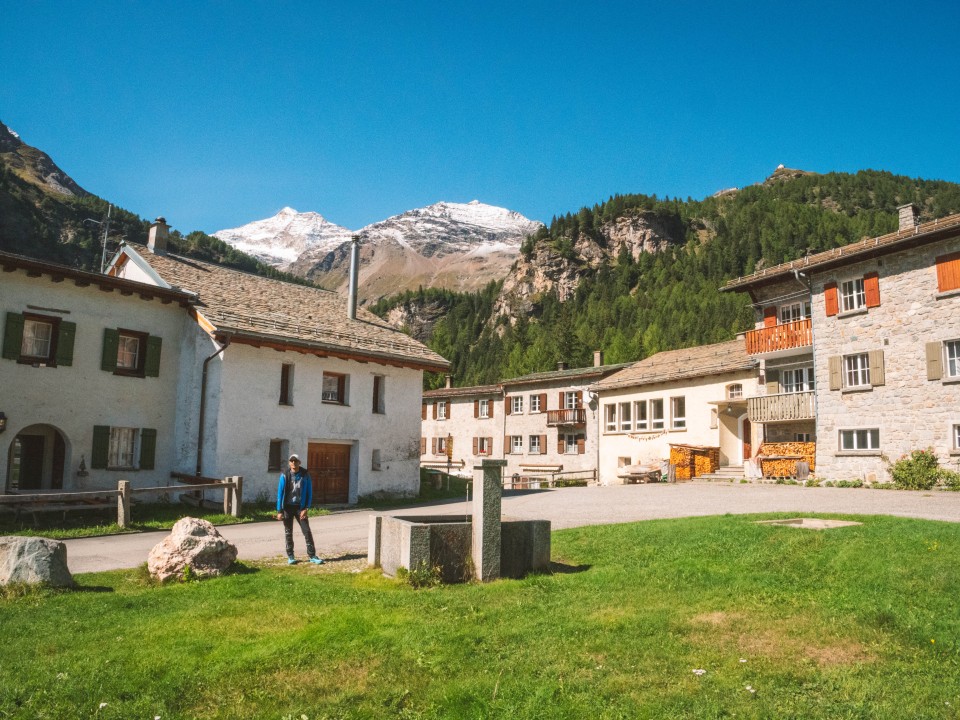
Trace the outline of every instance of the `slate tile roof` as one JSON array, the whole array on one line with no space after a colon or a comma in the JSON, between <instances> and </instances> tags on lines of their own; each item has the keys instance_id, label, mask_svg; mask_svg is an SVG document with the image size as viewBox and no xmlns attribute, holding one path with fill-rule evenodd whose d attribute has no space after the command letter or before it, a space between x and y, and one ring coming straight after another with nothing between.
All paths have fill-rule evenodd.
<instances>
[{"instance_id":1,"label":"slate tile roof","mask_svg":"<svg viewBox=\"0 0 960 720\"><path fill-rule=\"evenodd\" d=\"M757 366L757 361L747 356L744 339L739 339L721 343L661 352L637 362L625 369L597 383L594 387L599 391L631 386L637 386L690 378L701 377L751 369Z\"/></svg>"},{"instance_id":2,"label":"slate tile roof","mask_svg":"<svg viewBox=\"0 0 960 720\"><path fill-rule=\"evenodd\" d=\"M237 337L341 353L375 360L379 359L432 371L443 371L449 367L448 361L416 340L364 309L358 307L355 320L347 318L347 298L334 292L250 274L214 264L170 254L161 255L144 252L138 253L162 279L172 286L195 293L200 297L195 309L221 333Z\"/></svg>"},{"instance_id":3,"label":"slate tile roof","mask_svg":"<svg viewBox=\"0 0 960 720\"><path fill-rule=\"evenodd\" d=\"M543 384L550 383L555 384L559 382L583 380L593 378L600 378L624 368L629 367L631 363L616 364L540 372L503 380L499 383L505 387L533 384Z\"/></svg>"},{"instance_id":4,"label":"slate tile roof","mask_svg":"<svg viewBox=\"0 0 960 720\"><path fill-rule=\"evenodd\" d=\"M918 225L906 230L900 230L873 238L866 238L860 241L761 270L747 276L728 281L720 291L740 291L792 274L794 270L802 272L815 269L826 269L830 267L848 264L881 252L892 252L900 249L938 240L942 238L960 234L960 213Z\"/></svg>"},{"instance_id":5,"label":"slate tile roof","mask_svg":"<svg viewBox=\"0 0 960 720\"><path fill-rule=\"evenodd\" d=\"M437 398L467 397L480 396L501 395L501 389L499 385L484 385L482 386L470 386L455 388L441 388L423 392L424 399Z\"/></svg>"}]
</instances>

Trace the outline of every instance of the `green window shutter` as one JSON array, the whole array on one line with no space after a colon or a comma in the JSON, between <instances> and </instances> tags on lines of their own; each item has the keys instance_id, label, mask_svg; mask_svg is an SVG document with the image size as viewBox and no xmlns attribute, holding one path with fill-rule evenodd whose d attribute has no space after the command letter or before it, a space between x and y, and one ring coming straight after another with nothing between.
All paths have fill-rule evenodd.
<instances>
[{"instance_id":1,"label":"green window shutter","mask_svg":"<svg viewBox=\"0 0 960 720\"><path fill-rule=\"evenodd\" d=\"M871 386L881 386L885 384L884 361L884 354L883 350L875 350L868 353L869 360L870 380Z\"/></svg>"},{"instance_id":2,"label":"green window shutter","mask_svg":"<svg viewBox=\"0 0 960 720\"><path fill-rule=\"evenodd\" d=\"M59 324L55 359L57 366L72 366L75 336L76 334L76 323L71 322L61 321Z\"/></svg>"},{"instance_id":3,"label":"green window shutter","mask_svg":"<svg viewBox=\"0 0 960 720\"><path fill-rule=\"evenodd\" d=\"M140 454L139 469L144 470L151 470L155 469L155 457L156 451L157 429L142 428L140 432Z\"/></svg>"},{"instance_id":4,"label":"green window shutter","mask_svg":"<svg viewBox=\"0 0 960 720\"><path fill-rule=\"evenodd\" d=\"M94 426L93 431L93 445L91 455L91 469L106 469L108 461L110 434L110 426Z\"/></svg>"},{"instance_id":5,"label":"green window shutter","mask_svg":"<svg viewBox=\"0 0 960 720\"><path fill-rule=\"evenodd\" d=\"M159 375L162 338L158 336L147 336L146 349L146 356L144 370L145 377L158 377Z\"/></svg>"},{"instance_id":6,"label":"green window shutter","mask_svg":"<svg viewBox=\"0 0 960 720\"><path fill-rule=\"evenodd\" d=\"M832 356L828 358L829 368L829 386L830 390L838 390L842 389L842 356Z\"/></svg>"},{"instance_id":7,"label":"green window shutter","mask_svg":"<svg viewBox=\"0 0 960 720\"><path fill-rule=\"evenodd\" d=\"M115 372L117 367L117 363L119 340L119 332L115 329L105 328L103 339L103 348L101 364L101 369L110 372Z\"/></svg>"},{"instance_id":8,"label":"green window shutter","mask_svg":"<svg viewBox=\"0 0 960 720\"><path fill-rule=\"evenodd\" d=\"M24 323L24 318L22 314L7 312L6 317L3 345L2 357L5 359L17 360L20 356Z\"/></svg>"},{"instance_id":9,"label":"green window shutter","mask_svg":"<svg viewBox=\"0 0 960 720\"><path fill-rule=\"evenodd\" d=\"M927 380L939 380L942 376L942 347L941 342L928 342L925 347L926 355Z\"/></svg>"}]
</instances>

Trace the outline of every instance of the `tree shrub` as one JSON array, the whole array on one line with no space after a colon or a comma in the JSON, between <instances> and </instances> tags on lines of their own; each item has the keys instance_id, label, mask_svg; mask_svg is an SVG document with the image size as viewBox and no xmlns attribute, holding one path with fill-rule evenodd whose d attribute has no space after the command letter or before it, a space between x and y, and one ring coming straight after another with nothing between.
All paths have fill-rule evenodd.
<instances>
[{"instance_id":1,"label":"tree shrub","mask_svg":"<svg viewBox=\"0 0 960 720\"><path fill-rule=\"evenodd\" d=\"M891 467L891 473L895 486L899 489L928 490L934 487L940 478L942 471L938 464L938 460L932 449L912 451L909 456L903 454Z\"/></svg>"}]
</instances>

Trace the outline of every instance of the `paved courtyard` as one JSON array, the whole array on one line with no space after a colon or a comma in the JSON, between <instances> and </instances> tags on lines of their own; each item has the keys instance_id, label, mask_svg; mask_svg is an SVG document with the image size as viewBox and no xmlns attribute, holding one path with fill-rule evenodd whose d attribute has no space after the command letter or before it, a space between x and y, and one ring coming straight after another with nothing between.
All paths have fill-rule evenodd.
<instances>
[{"instance_id":1,"label":"paved courtyard","mask_svg":"<svg viewBox=\"0 0 960 720\"><path fill-rule=\"evenodd\" d=\"M960 493L824 488L774 485L695 483L576 488L536 491L506 491L503 500L503 515L519 519L549 519L554 530L581 526L694 516L774 512L809 513L881 514L960 523ZM69 568L75 573L134 567L144 562L150 549L166 535L162 532L67 540ZM320 554L354 564L366 557L369 510L348 510L310 519ZM240 560L259 560L283 555L283 531L280 522L221 526L219 531L238 547ZM396 515L463 514L469 510L465 501L406 508L390 512ZM302 537L295 528L297 553L303 554Z\"/></svg>"}]
</instances>

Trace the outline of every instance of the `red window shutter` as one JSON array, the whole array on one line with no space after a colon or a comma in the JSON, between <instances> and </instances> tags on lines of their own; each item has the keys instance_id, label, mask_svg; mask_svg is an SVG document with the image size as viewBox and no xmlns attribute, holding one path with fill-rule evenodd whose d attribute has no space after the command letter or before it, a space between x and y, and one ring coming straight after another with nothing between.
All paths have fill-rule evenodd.
<instances>
[{"instance_id":1,"label":"red window shutter","mask_svg":"<svg viewBox=\"0 0 960 720\"><path fill-rule=\"evenodd\" d=\"M540 454L547 454L547 435L540 435Z\"/></svg>"},{"instance_id":2,"label":"red window shutter","mask_svg":"<svg viewBox=\"0 0 960 720\"><path fill-rule=\"evenodd\" d=\"M476 456L480 453L478 452L479 448L479 438L475 437L474 437L472 442L474 442L472 446L473 450L472 455Z\"/></svg>"},{"instance_id":3,"label":"red window shutter","mask_svg":"<svg viewBox=\"0 0 960 720\"><path fill-rule=\"evenodd\" d=\"M495 403L492 398L488 402L488 417L493 419L494 415L494 411Z\"/></svg>"},{"instance_id":4,"label":"red window shutter","mask_svg":"<svg viewBox=\"0 0 960 720\"><path fill-rule=\"evenodd\" d=\"M485 455L493 455L493 437L486 437L486 450Z\"/></svg>"},{"instance_id":5,"label":"red window shutter","mask_svg":"<svg viewBox=\"0 0 960 720\"><path fill-rule=\"evenodd\" d=\"M565 395L564 391L559 393L558 404L558 409L562 409L561 410L565 408Z\"/></svg>"},{"instance_id":6,"label":"red window shutter","mask_svg":"<svg viewBox=\"0 0 960 720\"><path fill-rule=\"evenodd\" d=\"M579 409L583 407L583 391L577 391L576 396L576 408Z\"/></svg>"},{"instance_id":7,"label":"red window shutter","mask_svg":"<svg viewBox=\"0 0 960 720\"><path fill-rule=\"evenodd\" d=\"M763 309L763 317L764 327L771 327L777 324L777 306L770 306Z\"/></svg>"},{"instance_id":8,"label":"red window shutter","mask_svg":"<svg viewBox=\"0 0 960 720\"><path fill-rule=\"evenodd\" d=\"M422 403L422 407L421 418L423 420L427 419L427 405L426 403Z\"/></svg>"},{"instance_id":9,"label":"red window shutter","mask_svg":"<svg viewBox=\"0 0 960 720\"><path fill-rule=\"evenodd\" d=\"M479 416L479 401L478 399L474 401L474 418L478 418Z\"/></svg>"},{"instance_id":10,"label":"red window shutter","mask_svg":"<svg viewBox=\"0 0 960 720\"><path fill-rule=\"evenodd\" d=\"M436 420L438 416L437 401L433 401L432 412L432 419Z\"/></svg>"},{"instance_id":11,"label":"red window shutter","mask_svg":"<svg viewBox=\"0 0 960 720\"><path fill-rule=\"evenodd\" d=\"M431 451L433 455L437 455L437 439L438 438L435 437L431 438Z\"/></svg>"},{"instance_id":12,"label":"red window shutter","mask_svg":"<svg viewBox=\"0 0 960 720\"><path fill-rule=\"evenodd\" d=\"M864 281L865 301L868 308L876 307L880 306L879 276L877 272L871 272L864 275Z\"/></svg>"},{"instance_id":13,"label":"red window shutter","mask_svg":"<svg viewBox=\"0 0 960 720\"><path fill-rule=\"evenodd\" d=\"M576 442L577 444L577 450L578 454L585 454L585 439L582 437L578 437Z\"/></svg>"},{"instance_id":14,"label":"red window shutter","mask_svg":"<svg viewBox=\"0 0 960 720\"><path fill-rule=\"evenodd\" d=\"M558 435L558 439L557 452L559 454L563 454L565 450L565 443L564 439L562 435Z\"/></svg>"},{"instance_id":15,"label":"red window shutter","mask_svg":"<svg viewBox=\"0 0 960 720\"><path fill-rule=\"evenodd\" d=\"M836 282L831 282L824 285L825 312L827 316L834 316L838 314L839 310L837 287Z\"/></svg>"},{"instance_id":16,"label":"red window shutter","mask_svg":"<svg viewBox=\"0 0 960 720\"><path fill-rule=\"evenodd\" d=\"M420 454L423 455L426 453L426 438L421 436L420 441Z\"/></svg>"},{"instance_id":17,"label":"red window shutter","mask_svg":"<svg viewBox=\"0 0 960 720\"><path fill-rule=\"evenodd\" d=\"M509 435L504 435L504 455L510 453L512 449Z\"/></svg>"},{"instance_id":18,"label":"red window shutter","mask_svg":"<svg viewBox=\"0 0 960 720\"><path fill-rule=\"evenodd\" d=\"M511 398L509 397L505 397L505 413L506 415L510 415L512 411L511 410Z\"/></svg>"},{"instance_id":19,"label":"red window shutter","mask_svg":"<svg viewBox=\"0 0 960 720\"><path fill-rule=\"evenodd\" d=\"M957 252L935 258L935 262L937 271L938 287L938 292L943 292L960 289L960 252Z\"/></svg>"},{"instance_id":20,"label":"red window shutter","mask_svg":"<svg viewBox=\"0 0 960 720\"><path fill-rule=\"evenodd\" d=\"M540 412L547 412L547 393L542 393L539 395L540 401Z\"/></svg>"}]
</instances>

